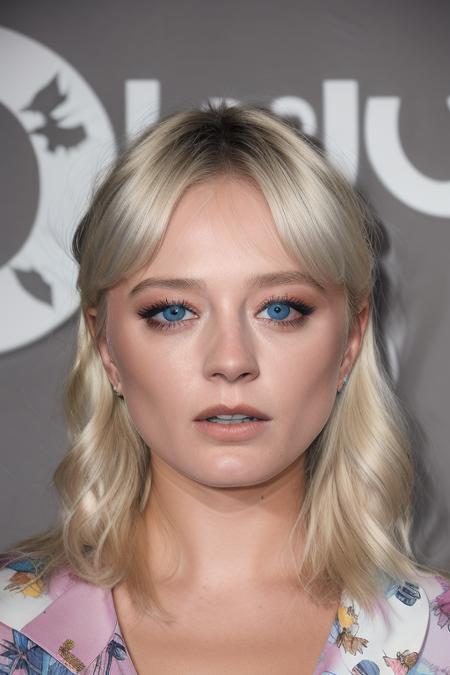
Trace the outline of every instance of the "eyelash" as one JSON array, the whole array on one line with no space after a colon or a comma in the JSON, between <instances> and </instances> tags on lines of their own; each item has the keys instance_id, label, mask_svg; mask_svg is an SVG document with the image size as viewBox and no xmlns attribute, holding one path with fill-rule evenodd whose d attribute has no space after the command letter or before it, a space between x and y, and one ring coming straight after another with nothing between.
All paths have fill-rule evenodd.
<instances>
[{"instance_id":1,"label":"eyelash","mask_svg":"<svg viewBox=\"0 0 450 675\"><path fill-rule=\"evenodd\" d=\"M304 322L306 318L314 312L316 308L303 302L297 298L285 296L281 297L277 296L272 296L263 302L257 313L259 313L272 304L285 304L302 313L302 316L293 319L279 320L264 318L262 320L271 324L275 324L283 328L295 327ZM160 301L144 307L137 312L139 316L147 322L150 327L163 331L176 329L179 325L191 320L190 319L175 321L171 322L169 321L162 322L151 318L156 314L172 305L179 305L192 312L197 313L195 309L183 300L170 300L166 297L164 301Z\"/></svg>"}]
</instances>

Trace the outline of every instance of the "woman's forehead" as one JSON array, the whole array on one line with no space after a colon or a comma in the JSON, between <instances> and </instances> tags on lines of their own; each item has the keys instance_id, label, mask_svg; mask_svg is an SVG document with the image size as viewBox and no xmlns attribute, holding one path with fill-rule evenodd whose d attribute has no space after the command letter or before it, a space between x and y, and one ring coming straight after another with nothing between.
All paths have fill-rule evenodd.
<instances>
[{"instance_id":1,"label":"woman's forehead","mask_svg":"<svg viewBox=\"0 0 450 675\"><path fill-rule=\"evenodd\" d=\"M269 207L261 191L244 179L221 178L190 187L180 199L173 211L163 237L155 252L146 265L157 272L169 269L173 272L180 269L205 274L218 268L238 271L241 265L268 268L294 264L279 233Z\"/></svg>"},{"instance_id":2,"label":"woman's forehead","mask_svg":"<svg viewBox=\"0 0 450 675\"><path fill-rule=\"evenodd\" d=\"M206 286L218 284L243 284L254 288L258 286L257 277L263 283L263 277L291 274L297 274L299 282L309 283L317 289L336 285L325 275L316 274L318 267L313 271L294 253L282 236L262 191L254 181L244 176L224 175L189 186L176 203L162 237L147 259L138 269L131 270L125 277L128 290L140 285L147 278L171 280L165 288L181 289L180 277L185 280L184 287L199 290L206 290Z\"/></svg>"}]
</instances>

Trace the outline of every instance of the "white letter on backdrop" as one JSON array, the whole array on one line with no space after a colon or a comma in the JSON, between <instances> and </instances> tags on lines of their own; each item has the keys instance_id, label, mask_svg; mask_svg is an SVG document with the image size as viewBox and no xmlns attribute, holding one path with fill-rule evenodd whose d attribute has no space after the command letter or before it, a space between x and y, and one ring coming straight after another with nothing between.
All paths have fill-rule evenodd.
<instances>
[{"instance_id":1,"label":"white letter on backdrop","mask_svg":"<svg viewBox=\"0 0 450 675\"><path fill-rule=\"evenodd\" d=\"M399 116L401 101L400 97L370 97L367 102L365 118L365 142L369 158L375 172L382 183L394 196L411 208L430 215L440 217L450 217L450 181L432 179L421 172L412 164L404 151L400 141L399 132Z\"/></svg>"},{"instance_id":2,"label":"white letter on backdrop","mask_svg":"<svg viewBox=\"0 0 450 675\"><path fill-rule=\"evenodd\" d=\"M153 79L142 79L138 80L126 80L125 85L125 130L128 138L132 138L147 126L157 121L160 115L160 84L159 80Z\"/></svg>"},{"instance_id":3,"label":"white letter on backdrop","mask_svg":"<svg viewBox=\"0 0 450 675\"><path fill-rule=\"evenodd\" d=\"M316 116L313 108L310 103L303 99L295 96L282 96L274 99L271 104L271 108L274 113L284 117L293 117L299 120L303 132L308 135L315 135L317 132L317 125Z\"/></svg>"},{"instance_id":4,"label":"white letter on backdrop","mask_svg":"<svg viewBox=\"0 0 450 675\"><path fill-rule=\"evenodd\" d=\"M323 141L329 160L341 171L353 185L356 181L358 170L359 148L358 88L358 83L354 80L324 80L323 85Z\"/></svg>"}]
</instances>

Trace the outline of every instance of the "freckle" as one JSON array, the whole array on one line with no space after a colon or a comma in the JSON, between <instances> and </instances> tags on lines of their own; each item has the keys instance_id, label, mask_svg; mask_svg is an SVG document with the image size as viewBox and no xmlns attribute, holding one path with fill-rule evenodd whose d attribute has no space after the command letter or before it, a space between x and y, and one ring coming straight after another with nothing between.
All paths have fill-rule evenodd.
<instances>
[{"instance_id":1,"label":"freckle","mask_svg":"<svg viewBox=\"0 0 450 675\"><path fill-rule=\"evenodd\" d=\"M264 499L264 495L261 495L260 498L262 501Z\"/></svg>"}]
</instances>

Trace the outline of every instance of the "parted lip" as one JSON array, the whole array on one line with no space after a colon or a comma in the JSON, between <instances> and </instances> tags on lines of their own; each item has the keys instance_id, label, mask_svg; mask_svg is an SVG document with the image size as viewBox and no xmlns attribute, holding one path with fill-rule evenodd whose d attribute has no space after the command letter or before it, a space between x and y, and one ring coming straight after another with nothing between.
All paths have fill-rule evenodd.
<instances>
[{"instance_id":1,"label":"parted lip","mask_svg":"<svg viewBox=\"0 0 450 675\"><path fill-rule=\"evenodd\" d=\"M269 420L269 417L257 409L246 404L242 403L233 407L229 407L223 404L221 404L209 407L199 413L199 415L195 418L195 422L219 415L231 415L240 413L250 417L255 417L261 420Z\"/></svg>"}]
</instances>

